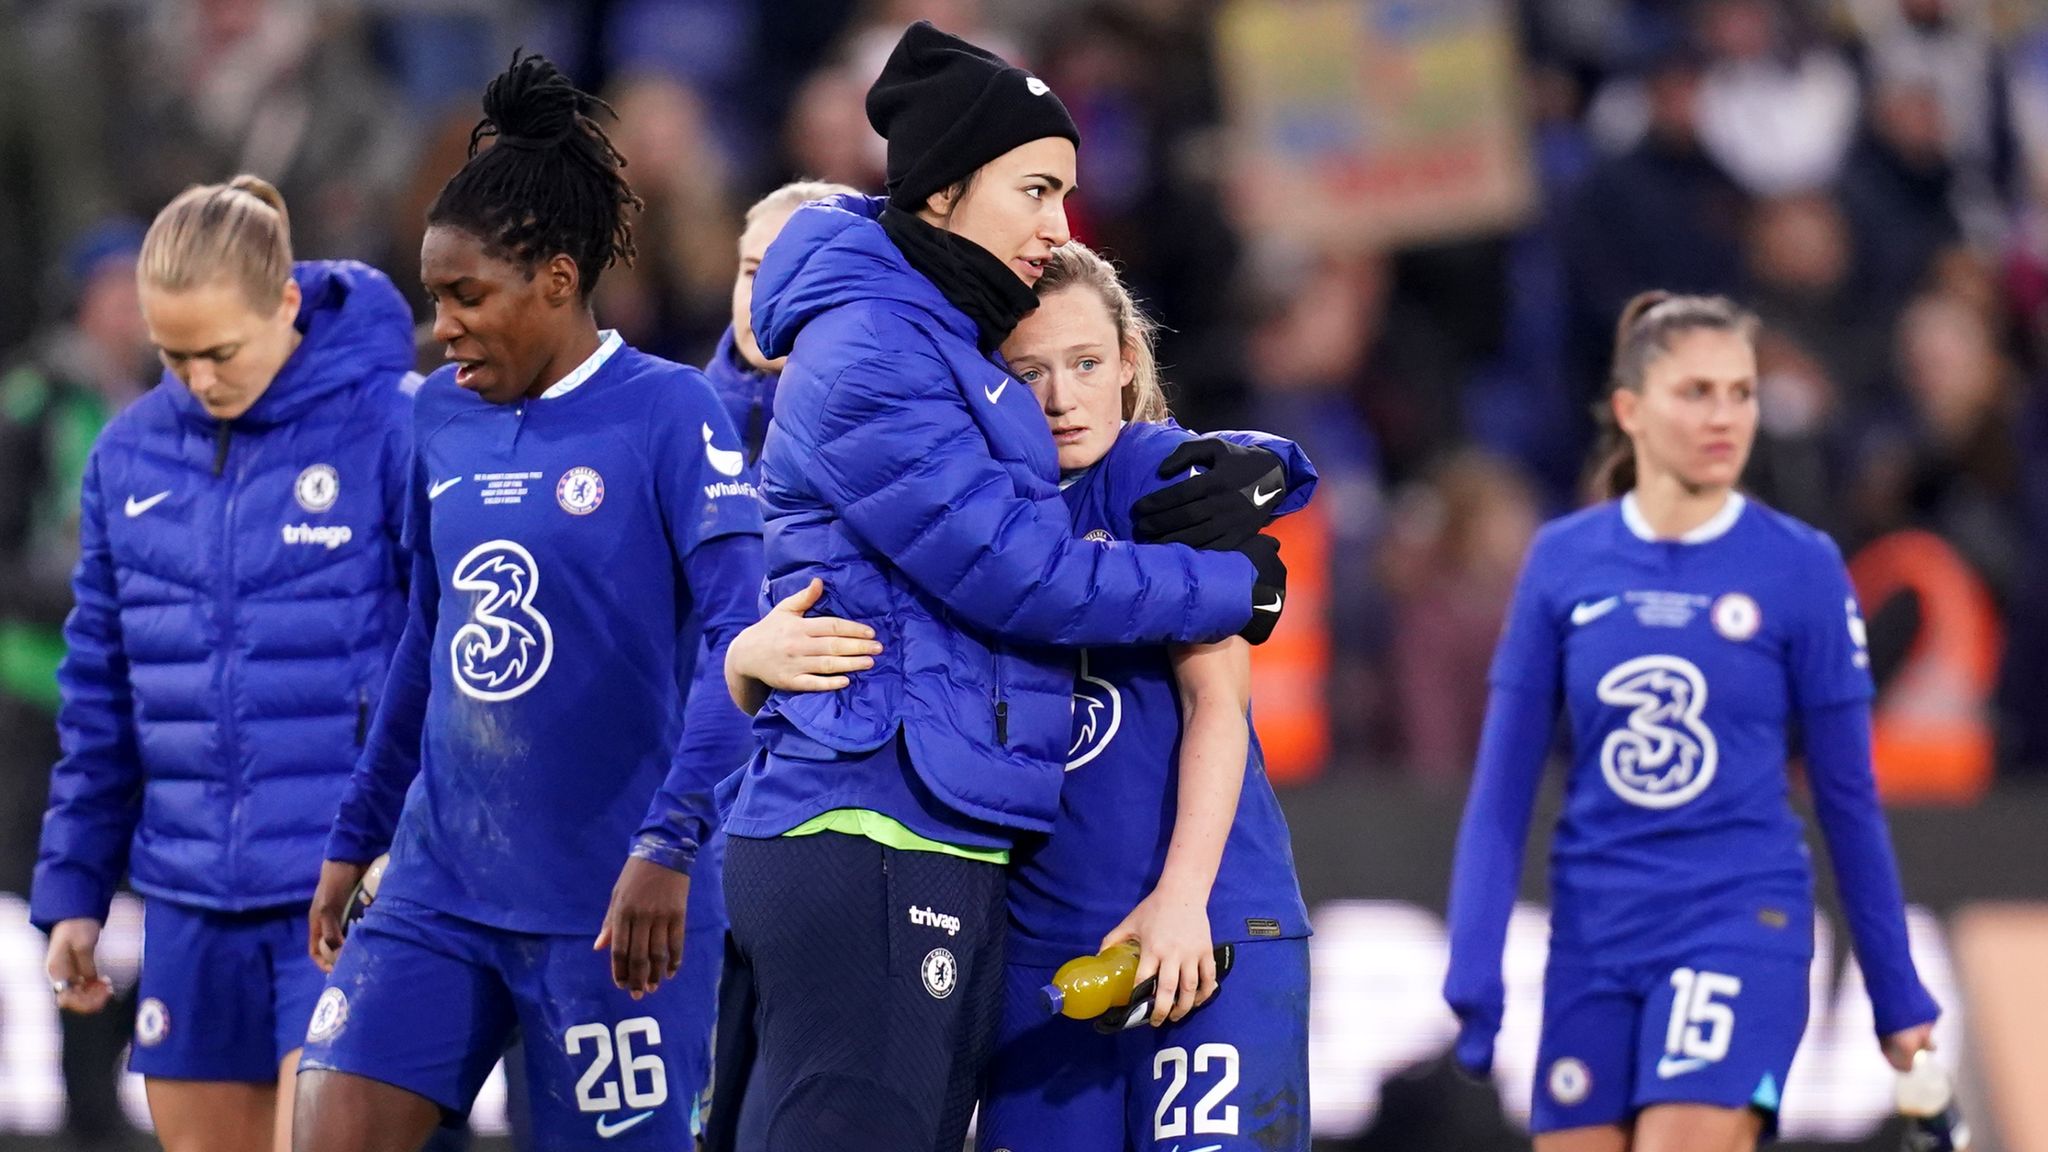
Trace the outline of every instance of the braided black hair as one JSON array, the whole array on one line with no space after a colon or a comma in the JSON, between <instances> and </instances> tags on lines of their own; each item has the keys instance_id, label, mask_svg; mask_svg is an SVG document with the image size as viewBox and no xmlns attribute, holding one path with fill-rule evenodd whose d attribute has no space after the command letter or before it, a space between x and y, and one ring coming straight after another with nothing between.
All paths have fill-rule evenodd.
<instances>
[{"instance_id":1,"label":"braided black hair","mask_svg":"<svg viewBox=\"0 0 2048 1152\"><path fill-rule=\"evenodd\" d=\"M483 239L487 251L530 267L559 253L569 255L578 267L582 295L588 299L603 269L620 260L630 265L636 255L628 210L644 206L620 173L626 163L595 118L598 111L617 117L607 103L580 90L546 57L515 51L510 67L490 82L483 97L484 117L471 132L468 161L443 188L428 211L427 224L458 227Z\"/></svg>"}]
</instances>

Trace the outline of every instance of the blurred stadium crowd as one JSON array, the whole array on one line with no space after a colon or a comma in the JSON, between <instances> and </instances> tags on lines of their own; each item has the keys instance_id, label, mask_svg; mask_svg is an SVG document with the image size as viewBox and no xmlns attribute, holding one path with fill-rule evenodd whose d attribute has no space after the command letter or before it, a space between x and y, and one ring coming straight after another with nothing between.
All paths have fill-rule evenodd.
<instances>
[{"instance_id":1,"label":"blurred stadium crowd","mask_svg":"<svg viewBox=\"0 0 2048 1152\"><path fill-rule=\"evenodd\" d=\"M1526 208L1504 223L1436 227L1424 239L1309 245L1234 194L1230 159L1262 122L1237 114L1227 59L1231 4L1190 0L0 0L0 262L15 278L0 302L0 781L0 889L25 890L53 745L55 632L68 605L79 467L98 427L157 372L135 306L132 264L141 224L183 186L251 170L277 182L289 200L299 255L366 259L412 292L426 200L463 159L482 83L521 45L543 50L613 102L630 179L646 201L638 266L604 277L598 316L646 351L701 364L727 321L740 214L756 195L799 175L879 188L883 155L860 101L898 29L922 17L1025 61L1059 90L1084 132L1075 233L1117 258L1167 330L1162 353L1183 423L1268 428L1307 445L1327 478L1321 534L1289 555L1318 569L1327 620L1309 659L1329 771L1404 772L1458 786L1470 768L1490 651L1525 544L1540 519L1576 504L1615 313L1642 287L1732 294L1763 313L1763 430L1749 480L1759 496L1832 532L1858 566L1897 740L1937 744L1962 765L1923 793L1968 800L2001 775L2048 768L2048 495L2048 43L2048 13L2023 0L1379 0L1361 3L1385 28L1451 18L1497 24L1519 59L1512 138Z\"/></svg>"}]
</instances>

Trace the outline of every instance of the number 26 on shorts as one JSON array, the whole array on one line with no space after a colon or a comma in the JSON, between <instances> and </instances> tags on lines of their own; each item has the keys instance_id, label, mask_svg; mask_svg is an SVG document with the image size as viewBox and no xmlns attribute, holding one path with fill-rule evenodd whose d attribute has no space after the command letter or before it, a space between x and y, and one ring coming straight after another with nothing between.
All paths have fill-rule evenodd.
<instances>
[{"instance_id":1,"label":"number 26 on shorts","mask_svg":"<svg viewBox=\"0 0 2048 1152\"><path fill-rule=\"evenodd\" d=\"M661 1045L660 1025L654 1018L645 1016L622 1020L613 1028L597 1022L573 1026L564 1033L565 1050L570 1057L580 1056L587 1047L594 1050L594 1060L575 1085L578 1110L584 1112L611 1112L623 1107L634 1109L659 1108L669 1098L666 1071L661 1056L653 1052L635 1053L636 1038L650 1048ZM617 1077L608 1076L614 1062L615 1049L618 1068Z\"/></svg>"}]
</instances>

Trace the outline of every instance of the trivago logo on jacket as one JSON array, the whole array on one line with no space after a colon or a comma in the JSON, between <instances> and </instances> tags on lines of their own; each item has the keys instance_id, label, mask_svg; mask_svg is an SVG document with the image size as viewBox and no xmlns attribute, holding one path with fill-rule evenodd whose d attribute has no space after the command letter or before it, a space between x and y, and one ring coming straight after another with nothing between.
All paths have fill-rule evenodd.
<instances>
[{"instance_id":1,"label":"trivago logo on jacket","mask_svg":"<svg viewBox=\"0 0 2048 1152\"><path fill-rule=\"evenodd\" d=\"M321 546L331 551L349 542L353 537L353 530L347 525L314 525L302 523L284 525L281 530L283 543L287 545L310 545Z\"/></svg>"}]
</instances>

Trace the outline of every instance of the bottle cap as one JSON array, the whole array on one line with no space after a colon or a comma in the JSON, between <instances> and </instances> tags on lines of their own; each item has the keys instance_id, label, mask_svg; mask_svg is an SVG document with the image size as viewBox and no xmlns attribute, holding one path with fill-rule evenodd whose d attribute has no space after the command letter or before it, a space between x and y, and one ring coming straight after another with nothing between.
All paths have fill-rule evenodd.
<instances>
[{"instance_id":1,"label":"bottle cap","mask_svg":"<svg viewBox=\"0 0 2048 1152\"><path fill-rule=\"evenodd\" d=\"M1047 984L1040 990L1048 1015L1059 1015L1064 1007L1065 993L1057 984Z\"/></svg>"},{"instance_id":2,"label":"bottle cap","mask_svg":"<svg viewBox=\"0 0 2048 1152\"><path fill-rule=\"evenodd\" d=\"M1946 1070L1929 1051L1922 1050L1915 1054L1912 1070L1899 1074L1895 1089L1896 1108L1901 1114L1911 1117L1929 1117L1938 1115L1950 1106L1953 1094L1950 1079Z\"/></svg>"}]
</instances>

